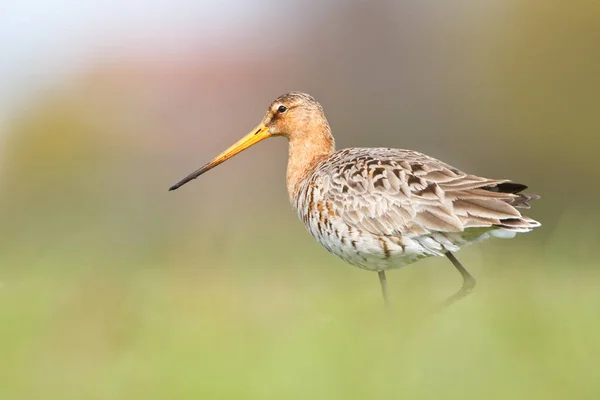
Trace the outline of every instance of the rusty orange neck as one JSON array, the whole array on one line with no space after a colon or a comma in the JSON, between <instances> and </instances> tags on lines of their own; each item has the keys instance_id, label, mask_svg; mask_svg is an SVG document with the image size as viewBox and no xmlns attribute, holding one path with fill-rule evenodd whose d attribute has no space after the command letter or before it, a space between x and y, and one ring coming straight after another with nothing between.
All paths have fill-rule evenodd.
<instances>
[{"instance_id":1,"label":"rusty orange neck","mask_svg":"<svg viewBox=\"0 0 600 400\"><path fill-rule=\"evenodd\" d=\"M329 127L326 121L314 125L308 129L299 130L289 136L289 155L287 171L287 188L290 201L293 206L296 193L300 188L302 182L310 177L311 173L315 170L320 161L325 159L335 151L335 143Z\"/></svg>"}]
</instances>

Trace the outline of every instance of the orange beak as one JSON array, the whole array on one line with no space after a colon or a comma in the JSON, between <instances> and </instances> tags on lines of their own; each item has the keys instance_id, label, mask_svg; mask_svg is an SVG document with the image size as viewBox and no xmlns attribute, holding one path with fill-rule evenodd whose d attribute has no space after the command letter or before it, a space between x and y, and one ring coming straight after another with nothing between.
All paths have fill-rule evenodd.
<instances>
[{"instance_id":1,"label":"orange beak","mask_svg":"<svg viewBox=\"0 0 600 400\"><path fill-rule=\"evenodd\" d=\"M199 169L195 171L174 185L170 187L169 191L175 190L190 181L196 178L232 157L259 142L270 137L269 128L262 123L253 130L233 145Z\"/></svg>"}]
</instances>

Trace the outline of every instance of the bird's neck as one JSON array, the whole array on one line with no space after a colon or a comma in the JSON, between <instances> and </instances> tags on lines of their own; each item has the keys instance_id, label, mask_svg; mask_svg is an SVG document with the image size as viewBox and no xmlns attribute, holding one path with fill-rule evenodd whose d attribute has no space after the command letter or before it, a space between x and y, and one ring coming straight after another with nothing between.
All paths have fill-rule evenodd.
<instances>
[{"instance_id":1,"label":"bird's neck","mask_svg":"<svg viewBox=\"0 0 600 400\"><path fill-rule=\"evenodd\" d=\"M300 190L302 182L309 178L320 162L330 156L335 150L335 143L329 127L326 123L314 129L308 129L295 133L289 137L289 155L287 171L287 188L290 201L294 206L294 199L298 190Z\"/></svg>"}]
</instances>

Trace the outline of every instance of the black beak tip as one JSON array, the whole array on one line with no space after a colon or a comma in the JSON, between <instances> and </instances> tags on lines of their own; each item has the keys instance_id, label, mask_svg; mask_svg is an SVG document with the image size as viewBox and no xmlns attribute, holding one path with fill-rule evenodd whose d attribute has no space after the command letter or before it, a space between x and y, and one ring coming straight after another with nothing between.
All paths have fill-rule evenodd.
<instances>
[{"instance_id":1,"label":"black beak tip","mask_svg":"<svg viewBox=\"0 0 600 400\"><path fill-rule=\"evenodd\" d=\"M178 185L174 185L170 187L169 190L169 191L173 191L175 190L179 187Z\"/></svg>"}]
</instances>

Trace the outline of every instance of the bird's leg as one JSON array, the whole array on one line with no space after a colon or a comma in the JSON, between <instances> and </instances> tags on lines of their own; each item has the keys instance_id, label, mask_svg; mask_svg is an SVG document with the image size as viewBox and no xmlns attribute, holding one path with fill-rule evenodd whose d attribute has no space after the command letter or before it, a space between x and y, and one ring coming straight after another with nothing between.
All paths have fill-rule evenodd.
<instances>
[{"instance_id":1,"label":"bird's leg","mask_svg":"<svg viewBox=\"0 0 600 400\"><path fill-rule=\"evenodd\" d=\"M390 306L389 290L388 287L385 271L381 270L383 271L378 271L378 274L382 290L385 306L388 307Z\"/></svg>"},{"instance_id":2,"label":"bird's leg","mask_svg":"<svg viewBox=\"0 0 600 400\"><path fill-rule=\"evenodd\" d=\"M460 290L448 298L443 304L443 306L447 306L461 299L473 291L476 281L472 275L468 272L451 252L446 252L445 254L450 261L451 261L455 268L459 271L463 278L463 284Z\"/></svg>"}]
</instances>

